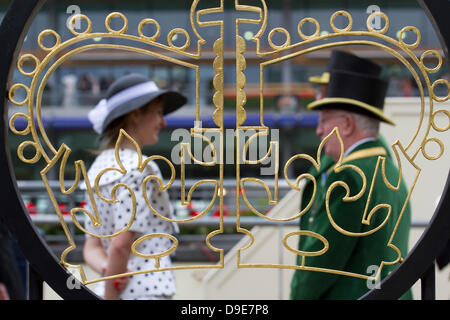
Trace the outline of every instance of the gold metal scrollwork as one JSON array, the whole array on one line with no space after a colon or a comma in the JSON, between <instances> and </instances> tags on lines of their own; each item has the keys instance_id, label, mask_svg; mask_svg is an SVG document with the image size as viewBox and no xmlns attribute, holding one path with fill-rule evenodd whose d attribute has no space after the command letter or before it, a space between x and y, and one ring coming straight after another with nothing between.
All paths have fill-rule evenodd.
<instances>
[{"instance_id":1,"label":"gold metal scrollwork","mask_svg":"<svg viewBox=\"0 0 450 320\"><path fill-rule=\"evenodd\" d=\"M392 183L385 170L385 157L379 156L375 173L381 175L387 188L394 190L398 189L405 164L415 169L416 175L405 202L409 199L421 172L416 160L420 154L426 159L432 161L440 158L444 151L444 143L430 134L434 132L444 132L450 129L450 115L448 110L435 108L435 104L449 101L450 95L436 96L436 86L450 87L447 80L441 79L431 82L429 74L438 72L443 64L441 54L435 50L427 50L418 58L412 50L420 45L421 35L418 29L408 25L400 31L398 40L387 36L390 21L384 12L374 12L367 18L367 30L353 30L353 19L350 13L338 10L329 18L333 33L322 35L320 23L313 17L305 17L297 24L298 41L283 27L275 27L267 33L268 19L268 9L265 1L261 0L261 6L242 5L239 0L235 0L234 10L258 15L256 19L237 18L235 22L236 34L236 151L236 231L249 236L249 245L238 249L237 264L239 268L288 268L333 273L367 279L373 279L369 276L324 268L312 268L307 265L306 257L326 254L329 244L327 238L312 232L302 231L286 234L282 241L283 248L302 257L302 265L242 264L241 256L254 245L255 240L251 232L240 226L240 191L243 190L243 200L256 216L279 223L301 217L312 205L316 192L317 183L312 175L304 172L293 181L288 175L288 169L296 160L305 160L318 170L321 166L320 158L324 144L331 135L337 136L342 145L338 131L334 130L318 147L316 159L306 154L295 154L284 164L284 179L292 190L302 191L301 181L312 181L314 188L312 199L305 209L287 218L274 218L258 211L245 194L245 183L252 182L259 184L266 192L270 205L278 204L279 141L270 141L267 153L261 159L247 159L246 154L251 143L263 136L269 136L270 129L264 124L263 87L264 72L267 67L316 51L340 46L363 45L383 50L399 60L411 73L418 86L421 97L421 109L418 124L409 141L396 141L392 146L400 172L397 182ZM146 194L143 195L151 212L161 219L173 222L183 223L202 218L212 207L218 197L220 210L219 227L206 236L206 246L220 254L219 264L176 267L172 269L215 268L224 268L223 250L210 245L211 238L223 232L223 160L224 128L223 122L224 94L224 29L222 20L205 21L204 17L225 11L223 1L216 7L197 10L199 0L193 0L190 12L190 21L197 43L184 28L175 28L168 32L167 44L160 41L161 27L157 20L151 17L142 19L138 25L137 36L127 34L128 24L126 16L118 12L110 13L105 20L106 32L92 32L92 22L86 15L74 15L68 25L73 37L63 42L56 31L48 29L39 34L37 42L46 55L41 59L32 54L24 54L18 60L17 69L23 75L31 79L30 85L19 83L12 86L9 91L9 100L18 107L27 106L28 112L18 112L11 117L9 125L15 135L32 135L17 150L18 156L23 162L34 164L41 158L47 164L41 171L41 177L69 244L60 257L62 265L78 268L85 284L96 282L107 278L88 280L81 265L70 265L65 257L77 246L62 215L47 177L48 172L59 164L59 178L61 193L67 195L73 193L84 180L93 206L93 213L78 207L70 211L74 223L83 232L88 233L77 220L78 214L84 214L96 227L101 224L94 199L94 191L103 202L113 203L117 201L114 194L118 187L128 188L135 208L135 195L129 187L123 184L115 185L109 199L98 192L98 181L107 170L115 170L123 174L127 170L121 165L116 146L116 160L119 168L105 168L94 181L89 181L84 162L80 160L75 161L76 174L73 185L67 190L64 186L64 173L71 149L64 144L55 147L48 138L43 125L41 110L43 90L51 74L67 60L83 51L105 48L130 51L147 55L194 70L196 75L195 93L196 123L200 122L199 73L202 50L206 42L199 34L198 28L215 27L220 28L220 36L213 44L214 58L211 62L215 74L213 80L214 94L212 100L215 107L211 117L216 127L200 129L196 124L191 131L191 136L205 141L213 156L213 161L200 161L191 153L191 145L184 143L181 147L181 193L182 205L188 205L197 187L203 184L211 184L211 201L199 216L182 220L170 219L158 213L150 204ZM246 55L248 51L244 38L240 34L240 24L258 25L260 29L252 39L256 44L256 54L260 59L260 123L256 126L244 126L247 117L246 104ZM363 237L378 231L391 217L388 204L380 204L370 209L371 185L367 185L368 177L359 168L343 163L342 155L333 170L353 170L360 176L363 183L361 190L352 190L342 181L335 182L328 190L327 198L335 187L340 186L346 190L345 201L357 201L365 192L369 193L365 210L361 224L370 225L372 216L381 208L386 208L389 212L383 222L369 231L362 233L354 233L344 229L335 222L328 206L327 214L331 224L344 235ZM178 241L173 236L165 234L148 234L135 241L132 251L135 255L156 260L156 270L142 270L139 273L161 271L158 259L178 249ZM241 177L240 163L258 166L271 155L275 156L274 188L273 193L261 177ZM185 184L185 158L192 160L194 165L218 167L218 177L196 181L186 195ZM170 167L171 175L168 184L152 174L143 180L144 191L147 183L153 182L158 184L161 191L171 187L175 178L174 165L167 159L160 156L153 156L144 160L136 143L122 130L118 143L125 138L133 142L139 155L139 170L143 169L149 161L158 160L164 161ZM137 249L139 244L155 237L167 237L173 242L169 251L149 256L141 254ZM325 246L316 252L302 252L289 246L287 240L294 236L307 236L317 238ZM121 39L148 45L158 50L140 48L130 45L104 44L84 44L89 40L98 37L109 39ZM396 230L396 226L389 241L385 245L398 252L395 261L380 261L380 266L397 263L402 259L400 251L391 244ZM254 130L255 134L244 143L241 154L240 136L244 130ZM219 133L220 145L218 150L206 136L207 132ZM384 20L384 27L379 30L372 29L371 22L376 16ZM75 19L83 19L87 26L81 33L74 29ZM344 28L337 28L335 22L336 16L344 16L348 22ZM415 33L416 39L414 43L405 43L402 36L408 32ZM176 46L171 39L176 34L185 35L185 43ZM304 34L302 28L305 23L312 23L316 29L309 35ZM286 40L280 45L274 44L272 38L277 33L283 34ZM149 24L155 25L156 31L151 35L145 35L142 28ZM16 128L14 123L20 118L25 119L26 125L21 131ZM434 143L440 148L436 154L430 154L425 148ZM123 20L120 29L116 30L111 27L111 19ZM449 124L440 126L435 118L439 115L447 118ZM24 148L33 148L35 152L31 158L24 158ZM25 98L20 101L14 97L17 90L25 91ZM428 113L426 117L425 87L429 94ZM44 46L44 40L50 37L54 40L52 46ZM113 237L127 230L132 222L132 218L126 227L118 233L103 237ZM266 35L269 46L263 50L261 42ZM23 65L32 62L32 71L25 71ZM425 65L425 59L435 59L432 65ZM79 44L78 48L70 49L73 44ZM340 36L351 40L339 40ZM124 276L118 275L109 278Z\"/></svg>"},{"instance_id":2,"label":"gold metal scrollwork","mask_svg":"<svg viewBox=\"0 0 450 320\"><path fill-rule=\"evenodd\" d=\"M196 49L190 50L192 40L186 29L178 28L169 31L166 45L159 41L161 29L156 19L150 18L142 19L138 25L137 36L128 34L128 21L125 15L119 12L113 12L107 15L105 22L106 32L92 32L92 23L88 16L79 14L72 16L68 24L69 30L74 36L64 42L56 31L48 29L41 32L37 39L38 46L47 54L41 60L32 54L24 54L18 59L17 67L20 73L32 79L30 86L19 83L12 86L9 91L11 102L18 106L28 106L28 113L18 112L10 118L10 126L12 133L20 135L31 135L31 139L22 143L17 150L19 158L24 162L32 164L43 158L47 164L41 171L41 176L61 225L69 242L69 247L65 249L61 256L61 262L64 266L79 269L83 283L87 284L107 279L105 278L87 280L82 266L68 264L66 256L77 246L58 206L55 193L50 187L47 175L52 168L59 165L61 193L67 195L72 193L84 182L92 204L93 213L81 208L71 208L70 214L76 227L85 233L101 238L112 238L128 230L133 222L136 209L136 197L133 190L125 184L117 184L108 196L99 193L99 182L104 173L112 170L122 174L126 174L126 169L122 164L119 156L118 149L122 139L128 139L134 144L138 155L138 168L141 172L150 161L159 160L169 165L172 175L166 184L156 175L147 176L143 181L144 196L150 211L160 219L179 223L188 222L193 219L177 220L165 217L152 207L147 196L145 186L149 183L157 183L161 192L171 187L175 178L175 170L172 162L161 156L156 155L144 159L137 144L125 131L121 130L116 146L116 161L119 168L104 168L93 181L89 181L84 162L80 160L75 161L75 178L72 186L65 188L64 172L71 150L64 144L56 148L47 136L42 122L41 107L43 89L52 73L71 57L84 51L105 48L130 51L150 55L168 62L193 69L196 74L196 123L200 121L199 102L199 64L182 61L186 58L197 60L202 57L202 46L207 42L198 34L197 27L220 27L220 38L215 41L214 46L215 57L213 67L216 74L213 85L215 91L213 102L216 107L211 118L218 127L199 131L194 128L192 135L206 141L205 130L212 130L220 133L220 140L223 141L223 21L202 22L201 17L214 13L223 12L223 0L217 8L197 10L198 0L194 0L190 12L193 30L198 39ZM130 220L123 229L113 234L99 235L88 232L77 219L82 214L97 228L101 223L94 196L94 192L102 202L114 203L118 201L115 195L118 188L127 188L132 201L132 214ZM182 185L182 205L188 205L197 187L206 183L213 183L214 192L210 203L201 215L193 218L200 219L212 206L219 196L221 212L219 228L208 235L205 241L208 247L220 254L220 264L191 266L185 268L223 268L223 250L213 247L210 243L211 237L223 232L222 216L223 198L223 172L222 159L218 164L217 157L218 152L209 141L215 161L208 163L197 161L190 151L190 145L184 145L181 152L186 152L197 165L218 166L220 171L219 179L200 179L189 191L186 199L184 192L184 177ZM178 241L173 236L166 234L152 234L142 236L133 244L132 253L138 256L143 256L137 249L140 243L155 237L168 237L173 243L169 251L145 257L156 259L156 270L143 270L139 273L160 271L159 259L177 249ZM98 37L109 39L133 40L137 43L149 44L158 50L140 48L132 46L105 44L85 44L89 40ZM147 23L156 26L156 32L152 35L145 35L142 30ZM183 34L186 40L182 45L175 45L172 41L174 34ZM84 20L86 26L84 30L78 32L74 27L76 19ZM15 123L20 117L26 120L26 127L21 130L16 129ZM36 154L31 158L24 158L24 148L33 148ZM20 101L13 98L18 90L25 91L25 98ZM118 18L122 23L118 29L113 29L111 21ZM23 67L24 63L33 64L32 70L25 71ZM53 43L50 47L43 43L51 38ZM67 49L74 44L80 44L76 49ZM116 278L124 275L116 275L108 278ZM183 57L175 59L174 54Z\"/></svg>"},{"instance_id":3,"label":"gold metal scrollwork","mask_svg":"<svg viewBox=\"0 0 450 320\"><path fill-rule=\"evenodd\" d=\"M259 19L252 20L238 19L235 24L238 31L240 23L258 24L261 28L252 40L256 43L256 54L261 58L260 69L260 96L261 100L260 117L260 126L252 129L267 129L263 123L264 115L263 98L264 94L263 81L265 68L315 51L341 46L359 45L370 46L383 50L395 57L410 71L418 86L421 98L421 109L418 125L409 141L396 141L392 146L400 173L397 181L391 182L385 171L385 156L379 155L373 177L366 177L360 168L343 163L342 157L334 167L334 171L353 170L364 181L360 190L352 190L342 181L337 181L329 187L325 201L327 205L327 215L330 222L336 230L347 236L356 237L364 237L374 233L384 227L391 216L391 207L387 204L379 204L371 209L370 204L374 177L380 174L388 190L397 191L406 165L416 174L405 202L409 199L420 174L421 170L415 158L421 153L426 160L435 160L440 158L444 151L444 144L438 138L429 136L432 128L437 132L443 132L449 129L450 125L436 125L435 116L444 116L450 122L449 112L445 109L435 110L434 102L446 102L450 96L438 97L435 93L435 88L439 85L449 88L448 81L441 79L431 83L428 74L438 72L442 65L442 56L435 50L427 50L418 59L413 51L420 45L421 35L418 29L412 26L405 27L400 32L396 40L385 35L389 29L389 19L384 12L373 12L367 19L367 30L353 30L353 18L349 12L341 10L331 15L330 24L333 32L328 34L320 34L320 25L314 17L305 17L298 22L297 31L301 41L296 42L284 28L278 27L268 31L267 38L269 51L263 51L260 44L266 34L268 10L264 0L260 9L242 5L236 0L236 9L259 12ZM383 220L368 231L358 233L347 231L335 222L328 203L331 192L338 186L346 190L345 201L356 201L362 198L363 194L368 194L361 224L370 226L374 215L383 209L387 212ZM257 177L240 178L238 167L236 180L243 191L245 203L254 214L262 218L277 221L284 221L300 217L311 207L316 195L316 182L314 177L307 173L300 174L294 181L288 176L288 169L296 160L307 160L317 171L321 167L320 158L323 147L330 135L336 135L342 144L336 129L318 146L317 160L306 154L295 154L284 164L284 179L292 189L301 191L301 181L312 181L313 193L310 203L306 204L305 209L292 217L280 219L261 214L253 206L245 196L244 183L250 181L258 182L267 193L270 205L278 202L272 199L271 193L266 184ZM321 235L304 231L291 233L285 236L282 244L287 250L303 257L301 265L276 265L268 263L242 263L241 255L245 254L256 243L253 235L248 230L240 229L250 237L250 244L238 250L238 267L247 268L257 267L262 268L288 268L333 273L367 279L373 279L366 275L354 274L339 270L308 267L304 258L312 253L299 252L287 245L287 239L296 236L312 236L324 243L324 248L313 254L318 255L326 254L328 243ZM245 97L245 83L243 75L246 54L245 45L237 38L237 74L236 84L237 96ZM391 237L385 245L397 252L396 257L393 261L380 261L380 269L376 277L380 276L381 268L385 265L394 264L402 261L401 252L391 243L398 226L406 206L404 206L396 223ZM237 115L245 116L245 98L240 98L236 100ZM284 33L285 42L280 45L275 45L272 40L275 33ZM380 29L375 31L370 21L379 16L385 25ZM307 23L312 23L315 28L312 34L306 35L301 28ZM347 21L345 27L341 28L336 27L335 21L338 16L343 16ZM406 43L402 38L408 31L416 36L414 43ZM426 147L432 144L438 145L438 152L428 153ZM424 87L429 91L429 110L426 109ZM435 63L425 66L424 59L434 59ZM278 185L276 172L273 177L275 184L275 195ZM339 37L344 36L352 40L340 41ZM244 121L237 121L238 130ZM257 165L258 161L245 163ZM236 202L239 208L240 202L237 198ZM405 57L411 58L411 64ZM329 40L325 45L322 40ZM429 117L424 116L428 111ZM367 185L368 180L373 182Z\"/></svg>"}]
</instances>

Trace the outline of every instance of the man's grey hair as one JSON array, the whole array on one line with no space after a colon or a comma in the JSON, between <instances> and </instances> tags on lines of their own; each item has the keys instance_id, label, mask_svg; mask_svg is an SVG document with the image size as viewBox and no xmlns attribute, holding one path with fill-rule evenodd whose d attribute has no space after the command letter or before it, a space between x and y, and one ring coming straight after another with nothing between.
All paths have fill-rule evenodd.
<instances>
[{"instance_id":1,"label":"man's grey hair","mask_svg":"<svg viewBox=\"0 0 450 320\"><path fill-rule=\"evenodd\" d=\"M374 118L364 115L358 113L350 112L350 113L354 119L360 129L365 133L370 136L377 136L379 132L380 122L380 121Z\"/></svg>"}]
</instances>

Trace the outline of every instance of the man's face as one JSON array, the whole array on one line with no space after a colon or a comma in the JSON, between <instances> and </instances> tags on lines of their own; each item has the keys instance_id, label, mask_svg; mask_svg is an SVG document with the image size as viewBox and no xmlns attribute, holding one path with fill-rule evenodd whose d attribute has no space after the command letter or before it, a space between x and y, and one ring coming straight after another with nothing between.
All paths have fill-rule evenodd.
<instances>
[{"instance_id":1,"label":"man's face","mask_svg":"<svg viewBox=\"0 0 450 320\"><path fill-rule=\"evenodd\" d=\"M319 115L318 125L316 129L316 133L322 141L336 126L340 134L342 134L345 121L346 113L342 111L338 110L328 109L330 110L322 110ZM341 153L341 147L338 139L336 135L334 135L328 139L324 146L324 152L336 161L338 160Z\"/></svg>"}]
</instances>

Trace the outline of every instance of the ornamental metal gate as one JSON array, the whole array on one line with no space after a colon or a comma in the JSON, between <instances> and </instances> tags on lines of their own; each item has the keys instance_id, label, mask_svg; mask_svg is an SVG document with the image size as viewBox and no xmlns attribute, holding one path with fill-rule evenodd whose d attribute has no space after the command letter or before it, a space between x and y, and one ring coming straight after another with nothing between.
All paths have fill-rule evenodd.
<instances>
[{"instance_id":1,"label":"ornamental metal gate","mask_svg":"<svg viewBox=\"0 0 450 320\"><path fill-rule=\"evenodd\" d=\"M64 299L99 299L84 285L105 279L86 279L81 266L73 265L66 261L66 256L76 245L50 188L47 173L51 168L58 168L62 194L71 194L83 180L87 181L89 192L93 193L97 187L93 181L88 181L84 161L75 161L76 179L70 188L65 187L64 172L71 150L66 144L57 146L47 137L41 116L41 99L46 82L54 70L66 60L83 51L101 48L110 48L142 54L193 70L196 75L196 121L189 134L202 140L211 155L211 160L197 159L189 142L182 144L180 150L181 205L188 206L197 187L207 184L211 189L211 200L204 210L194 217L169 220L181 224L201 219L212 207L215 202L219 202L219 222L217 228L207 235L205 245L220 256L219 264L203 265L192 265L185 268L224 268L224 249L214 247L210 242L211 238L223 232L224 116L224 36L232 31L236 42L234 55L236 70L235 92L236 176L236 231L249 237L251 243L237 252L237 268L271 268L308 269L307 264L300 266L263 263L247 264L242 262L240 257L254 242L252 232L241 225L239 209L241 192L243 200L258 218L281 223L299 218L304 212L297 212L292 216L277 218L258 211L245 195L246 183L258 183L267 193L269 205L278 204L279 141L269 141L268 151L256 159L249 159L247 155L252 143L259 137L270 137L270 129L264 122L263 90L265 68L300 56L307 53L340 46L363 45L383 50L395 57L410 70L415 80L421 85L422 109L425 105L424 88L429 92L430 117L422 117L415 133L410 141L396 143L393 149L399 161L417 168L417 178L421 173L415 162L416 157L422 157L430 161L440 158L444 151L444 144L439 139L430 136L430 132L437 133L447 131L450 126L441 127L435 120L436 114L450 118L448 110L439 109L439 103L447 101L450 95L442 97L434 93L437 85L449 86L448 81L441 79L431 83L428 76L441 68L443 59L439 52L430 49L417 58L414 51L420 43L420 30L411 26L404 26L398 39L388 38L389 18L382 12L375 12L368 17L366 30L352 30L353 17L346 11L337 11L330 18L332 33L322 34L317 20L313 16L300 20L297 27L299 42L285 28L279 27L268 30L268 13L270 9L264 0L254 5L241 4L239 0L234 0L233 9L238 13L251 12L255 18L236 18L232 29L224 28L224 21L217 18L225 9L224 0L220 0L209 8L198 9L200 0L193 0L189 16L195 39L183 28L175 28L169 32L166 43L160 37L160 24L155 17L143 17L138 26L137 35L129 34L127 17L119 12L110 13L105 20L106 32L92 32L92 21L85 15L74 15L68 27L72 35L64 42L56 31L48 29L41 32L37 40L43 54L38 57L32 54L19 55L26 34L36 14L46 1L40 0L13 0L2 22L0 33L1 52L0 87L5 96L1 103L3 117L1 134L2 152L0 156L0 166L3 170L0 197L3 206L1 213L10 231L31 266L31 277L38 277L47 283ZM434 299L434 272L435 262L448 244L450 232L450 177L447 183L435 212L420 240L406 257L398 256L398 268L380 283L380 289L372 289L361 299L397 299L418 280L422 279L422 299ZM43 159L46 165L41 171L42 179L70 245L59 257L55 257L35 229L19 194L8 149L8 129L14 134L29 137L18 149L18 157L30 166ZM244 23L260 28L251 40L255 43L254 54L260 59L259 70L260 121L257 125L247 125L245 72L249 51L240 29ZM212 45L213 51L210 61L214 71L211 121L209 127L200 126L199 76L202 68L198 62L205 55L204 46L206 42L197 30L202 28L217 28L219 35ZM450 10L450 1L423 0L419 2L440 34L446 58L450 41L450 25L447 15ZM196 165L213 167L216 171L216 178L198 180L186 194L185 185L185 159ZM273 190L259 177L241 177L241 164L262 166L270 156L275 168L272 174ZM296 178L289 177L289 167L296 159L304 159L318 166L322 141L317 160L305 154L293 154L283 167L284 178L292 190L301 191L300 180L314 179L304 174ZM176 177L173 164L169 159L157 155L147 159L140 158L141 166L150 160L157 160L170 168L171 175L168 183L159 187L166 189L171 187ZM288 245L287 239L292 236L312 236L322 240L320 235L297 232L283 236L283 247L304 259L313 254L295 250ZM79 268L82 279L80 290L71 290L67 285L68 278L72 276L67 267ZM94 44L88 41L98 38L127 40L128 45L106 44ZM15 69L30 80L30 84L19 83L8 86ZM80 230L85 231L77 219L80 213L89 214L81 208L72 208L70 214L74 223ZM8 122L7 100L18 106L22 106L24 111L14 114ZM158 259L177 249L176 239L168 236L174 244L170 250L148 258ZM415 43L405 43L402 36L407 32L415 33L417 39ZM430 144L438 144L438 154L429 154L424 148ZM79 33L74 27L75 19L80 19L87 27ZM374 18L385 22L382 29L374 29L371 23ZM336 19L343 16L348 24L343 28L336 27ZM311 34L304 34L304 24L312 24L316 30ZM172 40L175 34L185 38L185 44L175 44ZM434 67L427 66L423 60L430 57L438 61ZM143 28L151 24L157 31L151 35L146 34ZM111 22L114 18L120 20L123 26L119 29L114 29ZM35 154L31 159L24 156L24 148L31 148ZM278 34L285 38L283 44L276 44L273 37ZM162 219L168 220L149 204L149 210ZM25 98L18 101L15 91L25 91ZM351 276L342 271L327 269L321 271ZM250 129L253 133L247 140L239 138ZM19 119L25 122L24 128L17 128L15 124ZM119 139L132 139L126 132L122 131ZM261 43L264 36L269 45L264 48ZM32 71L23 69L24 64L32 65ZM47 38L53 39L54 45L48 46ZM152 235L147 235L137 241L149 239ZM322 40L337 39L342 41L327 42ZM140 254L135 250L138 243L133 246L133 254ZM373 279L366 275L358 275L365 279ZM157 262L157 269L148 272L161 271ZM213 142L210 138L211 134L216 137ZM408 62L404 57L410 58L413 62Z\"/></svg>"}]
</instances>

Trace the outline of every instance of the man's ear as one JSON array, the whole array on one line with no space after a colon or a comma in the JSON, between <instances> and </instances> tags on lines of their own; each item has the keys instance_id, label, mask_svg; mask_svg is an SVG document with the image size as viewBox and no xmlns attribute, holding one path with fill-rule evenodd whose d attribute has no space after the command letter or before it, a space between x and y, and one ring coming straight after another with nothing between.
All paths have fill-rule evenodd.
<instances>
[{"instance_id":1,"label":"man's ear","mask_svg":"<svg viewBox=\"0 0 450 320\"><path fill-rule=\"evenodd\" d=\"M354 118L349 114L345 114L344 118L343 116L344 122L342 128L342 133L340 133L344 136L349 136L353 134L356 129L356 122Z\"/></svg>"}]
</instances>

